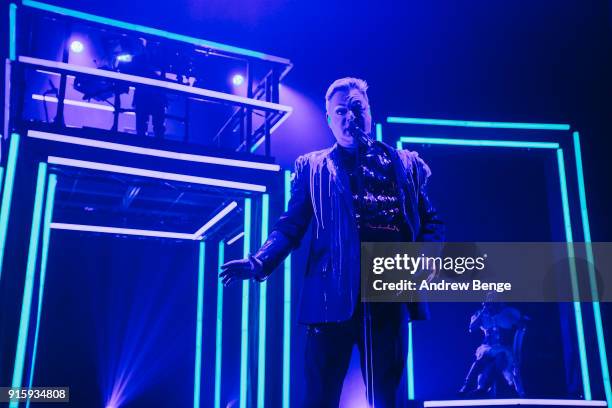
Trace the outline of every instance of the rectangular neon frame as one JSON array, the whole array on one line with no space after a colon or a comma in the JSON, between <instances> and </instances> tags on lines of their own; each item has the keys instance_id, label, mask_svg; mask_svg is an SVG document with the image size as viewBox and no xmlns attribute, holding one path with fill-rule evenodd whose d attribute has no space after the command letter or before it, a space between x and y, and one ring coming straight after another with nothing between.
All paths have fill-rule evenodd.
<instances>
[{"instance_id":1,"label":"rectangular neon frame","mask_svg":"<svg viewBox=\"0 0 612 408\"><path fill-rule=\"evenodd\" d=\"M200 155L163 150L130 145L98 140L65 135L34 130L28 130L27 136L38 139L103 149L121 152L131 153L155 157L179 160L199 163L219 165L276 172L280 171L280 165L274 164L254 162L243 160L222 158L220 157Z\"/></svg>"},{"instance_id":2,"label":"rectangular neon frame","mask_svg":"<svg viewBox=\"0 0 612 408\"><path fill-rule=\"evenodd\" d=\"M267 281L260 282L259 305L259 323L258 363L257 388L257 407L263 407L265 404L265 384L266 362L266 346L267 308ZM268 237L269 209L269 194L262 194L262 219L260 241L262 245Z\"/></svg>"},{"instance_id":3,"label":"rectangular neon frame","mask_svg":"<svg viewBox=\"0 0 612 408\"><path fill-rule=\"evenodd\" d=\"M27 314L23 307L13 378L13 384L17 384L17 377L20 385L23 374L23 367L25 360L25 346L27 342L27 330L29 325L33 280L33 275L36 263L42 203L47 164L40 162L33 218L33 225L26 278L26 287L24 291L24 304L28 309ZM117 233L128 233L137 231L137 235L144 234L148 235L161 233L158 231L136 230L118 228L59 223L51 222L52 218L53 200L57 178L51 174L48 194L49 200L45 208L45 216L43 234L43 258L42 265L46 266L50 229L60 229ZM194 377L194 406L199 406L201 373L201 364L203 289L204 259L205 242L200 242L200 248L198 268L198 310L196 338L196 359ZM215 392L214 399L215 407L220 407L221 375L223 286L219 280L218 285L216 339L215 376ZM246 397L246 372L248 361L248 333L248 291L245 293L243 284L243 308L241 350L241 396ZM251 213L251 198L246 198L245 203L245 243L244 250L247 251L249 244ZM219 269L224 261L224 244L221 240L219 244ZM36 333L34 342L36 347L39 329L41 300L39 304L39 310L37 314ZM41 269L42 276L40 284L44 286L44 273ZM196 239L195 234L181 234L186 236ZM38 297L42 297L44 290L42 286ZM33 375L33 368L29 379L31 384ZM162 237L168 237L165 232L161 232ZM176 233L170 233L172 237L176 237ZM246 303L247 313L243 312ZM246 318L246 337L245 334L245 316ZM34 356L31 364L34 366Z\"/></svg>"},{"instance_id":4,"label":"rectangular neon frame","mask_svg":"<svg viewBox=\"0 0 612 408\"><path fill-rule=\"evenodd\" d=\"M257 109L282 112L289 115L293 109L289 106L274 103L206 89L193 87L176 83L144 77L77 65L25 56L19 56L17 61L33 66L91 75L138 84L147 85L206 98L220 102L230 102Z\"/></svg>"},{"instance_id":5,"label":"rectangular neon frame","mask_svg":"<svg viewBox=\"0 0 612 408\"><path fill-rule=\"evenodd\" d=\"M240 408L247 408L248 376L248 361L249 339L249 300L250 282L246 280L242 282L242 311L241 334L240 374L240 393L239 404ZM251 199L247 197L244 201L244 225L243 254L245 258L250 254L251 232Z\"/></svg>"},{"instance_id":6,"label":"rectangular neon frame","mask_svg":"<svg viewBox=\"0 0 612 408\"><path fill-rule=\"evenodd\" d=\"M32 219L27 262L20 319L13 374L11 387L16 388L21 387L23 383L23 373L24 369L32 302L39 243L45 187L47 174L47 163L39 163L38 170ZM9 408L16 408L20 404L16 400L9 403Z\"/></svg>"},{"instance_id":7,"label":"rectangular neon frame","mask_svg":"<svg viewBox=\"0 0 612 408\"><path fill-rule=\"evenodd\" d=\"M403 143L430 143L429 140L435 140L434 144L464 145L458 142L464 141L468 141L467 146L486 146L518 148L547 148L556 150L559 171L560 185L566 240L569 243L573 242L572 232L570 218L569 203L564 163L563 152L558 143L527 142L519 141L502 141L496 140L494 145L488 144L492 141L487 140L485 144L478 144L479 140L465 139L428 138L426 137L400 137L397 143L398 150L401 149ZM586 400L592 400L591 392L590 379L586 354L586 346L584 336L584 329L580 302L573 302L576 324L576 332L577 336L584 395ZM408 389L414 388L414 367L407 362L407 373L409 384ZM572 246L568 244L568 250L572 251Z\"/></svg>"},{"instance_id":8,"label":"rectangular neon frame","mask_svg":"<svg viewBox=\"0 0 612 408\"><path fill-rule=\"evenodd\" d=\"M52 156L48 156L48 163L73 167L132 175L147 177L165 180L192 183L206 185L259 192L265 192L267 186L248 183L188 175L124 166L116 165L106 163L87 161L60 157Z\"/></svg>"},{"instance_id":9,"label":"rectangular neon frame","mask_svg":"<svg viewBox=\"0 0 612 408\"><path fill-rule=\"evenodd\" d=\"M570 130L570 124L564 124L532 123L502 122L476 121L455 120L437 119L420 118L398 117L387 117L387 123L402 124L427 125L442 126L465 127L486 128L509 129L549 130L553 130L566 131Z\"/></svg>"},{"instance_id":10,"label":"rectangular neon frame","mask_svg":"<svg viewBox=\"0 0 612 408\"><path fill-rule=\"evenodd\" d=\"M202 47L269 61L287 65L291 64L290 60L259 52L201 39L184 35L169 32L136 24L129 23L117 20L52 5L32 0L24 0L22 4L26 6L83 20L147 34L187 43Z\"/></svg>"}]
</instances>

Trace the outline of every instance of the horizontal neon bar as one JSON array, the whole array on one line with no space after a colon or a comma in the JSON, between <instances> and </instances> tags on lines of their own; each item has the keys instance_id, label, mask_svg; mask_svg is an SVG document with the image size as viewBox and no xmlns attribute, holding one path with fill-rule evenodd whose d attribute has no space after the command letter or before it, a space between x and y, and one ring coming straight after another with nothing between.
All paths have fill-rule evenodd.
<instances>
[{"instance_id":1,"label":"horizontal neon bar","mask_svg":"<svg viewBox=\"0 0 612 408\"><path fill-rule=\"evenodd\" d=\"M292 64L289 60L255 51L205 40L189 36L173 33L162 30L112 19L48 4L32 0L24 0L22 5L75 18L116 27L123 29L139 32L191 44L198 46L226 52L283 64Z\"/></svg>"},{"instance_id":2,"label":"horizontal neon bar","mask_svg":"<svg viewBox=\"0 0 612 408\"><path fill-rule=\"evenodd\" d=\"M499 122L477 121L453 120L419 118L397 117L387 117L387 123L404 124L427 125L465 127L492 128L513 129L550 130L560 130L565 131L570 130L570 124L529 123Z\"/></svg>"},{"instance_id":3,"label":"horizontal neon bar","mask_svg":"<svg viewBox=\"0 0 612 408\"><path fill-rule=\"evenodd\" d=\"M244 231L239 233L238 234L226 242L226 245L231 245L244 236Z\"/></svg>"},{"instance_id":4,"label":"horizontal neon bar","mask_svg":"<svg viewBox=\"0 0 612 408\"><path fill-rule=\"evenodd\" d=\"M437 144L449 145L470 146L495 147L533 148L558 149L560 144L553 142L540 142L518 141L496 140L457 139L451 138L410 137L400 137L399 141L405 143Z\"/></svg>"},{"instance_id":5,"label":"horizontal neon bar","mask_svg":"<svg viewBox=\"0 0 612 408\"><path fill-rule=\"evenodd\" d=\"M201 240L203 233L215 224L237 206L235 200L212 218L199 230L192 234L162 231L137 229L90 225L62 223L51 223L51 228L57 229L81 231L107 233L131 235L181 239L192 240Z\"/></svg>"},{"instance_id":6,"label":"horizontal neon bar","mask_svg":"<svg viewBox=\"0 0 612 408\"><path fill-rule=\"evenodd\" d=\"M202 97L221 102L231 102L258 109L285 112L291 112L292 108L288 106L235 95L171 82L110 71L60 62L24 56L19 56L17 61L29 65L79 73L134 83L152 86L185 93Z\"/></svg>"},{"instance_id":7,"label":"horizontal neon bar","mask_svg":"<svg viewBox=\"0 0 612 408\"><path fill-rule=\"evenodd\" d=\"M242 160L230 159L211 156L206 156L155 149L91 139L64 135L33 130L28 130L27 136L35 138L97 148L151 156L202 163L271 171L280 171L280 166L276 164L253 162Z\"/></svg>"},{"instance_id":8,"label":"horizontal neon bar","mask_svg":"<svg viewBox=\"0 0 612 408\"><path fill-rule=\"evenodd\" d=\"M166 180L184 182L243 190L262 192L266 192L266 186L240 182L187 175L157 171L139 168L129 167L104 163L79 160L52 156L48 156L48 163L73 167L132 175L147 177Z\"/></svg>"},{"instance_id":9,"label":"horizontal neon bar","mask_svg":"<svg viewBox=\"0 0 612 408\"><path fill-rule=\"evenodd\" d=\"M438 401L424 401L424 407L454 407L477 406L515 406L528 405L551 406L578 406L601 407L607 407L606 401L598 401L550 399L478 399L474 400L460 400Z\"/></svg>"},{"instance_id":10,"label":"horizontal neon bar","mask_svg":"<svg viewBox=\"0 0 612 408\"><path fill-rule=\"evenodd\" d=\"M129 235L155 237L164 238L169 238L191 240L195 240L196 238L194 234L150 230L123 228L91 225L75 224L53 222L49 225L53 229L103 233Z\"/></svg>"},{"instance_id":11,"label":"horizontal neon bar","mask_svg":"<svg viewBox=\"0 0 612 408\"><path fill-rule=\"evenodd\" d=\"M202 239L203 234L207 231L224 217L235 208L237 207L237 202L233 201L224 208L207 222L198 230L194 234L198 239Z\"/></svg>"},{"instance_id":12,"label":"horizontal neon bar","mask_svg":"<svg viewBox=\"0 0 612 408\"><path fill-rule=\"evenodd\" d=\"M68 99L64 99L64 104L68 105L94 109L111 112L114 112L115 110L112 106L94 103L76 100ZM52 103L58 103L58 98L51 96L45 96L38 94L33 94L32 97L33 100L44 101ZM124 112L125 114L130 115L134 115L134 112Z\"/></svg>"}]
</instances>

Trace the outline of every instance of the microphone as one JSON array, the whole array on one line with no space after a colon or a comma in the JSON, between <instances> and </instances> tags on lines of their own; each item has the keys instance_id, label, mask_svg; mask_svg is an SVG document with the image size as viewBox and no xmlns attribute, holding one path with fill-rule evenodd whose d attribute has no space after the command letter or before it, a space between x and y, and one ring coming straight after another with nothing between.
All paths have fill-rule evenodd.
<instances>
[{"instance_id":1,"label":"microphone","mask_svg":"<svg viewBox=\"0 0 612 408\"><path fill-rule=\"evenodd\" d=\"M365 120L363 116L364 108L361 101L357 98L353 97L349 97L348 102L348 108L353 114L355 118L349 125L349 129L354 138L355 138L361 143L368 147L372 146L373 142L370 136L366 133L364 129L365 125Z\"/></svg>"}]
</instances>

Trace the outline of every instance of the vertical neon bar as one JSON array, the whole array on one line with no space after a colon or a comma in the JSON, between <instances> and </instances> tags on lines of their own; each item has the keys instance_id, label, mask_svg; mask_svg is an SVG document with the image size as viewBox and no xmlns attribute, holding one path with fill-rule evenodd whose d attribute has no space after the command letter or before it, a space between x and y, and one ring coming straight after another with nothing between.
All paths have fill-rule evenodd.
<instances>
[{"instance_id":1,"label":"vertical neon bar","mask_svg":"<svg viewBox=\"0 0 612 408\"><path fill-rule=\"evenodd\" d=\"M240 381L240 408L247 408L248 377L248 359L249 337L249 280L242 281L242 314L241 337ZM251 198L246 198L244 202L244 225L243 252L243 256L247 257L250 251L251 227Z\"/></svg>"},{"instance_id":2,"label":"vertical neon bar","mask_svg":"<svg viewBox=\"0 0 612 408\"><path fill-rule=\"evenodd\" d=\"M377 141L381 142L383 141L382 132L382 124L378 123L377 123L375 127L376 133L376 139Z\"/></svg>"},{"instance_id":3,"label":"vertical neon bar","mask_svg":"<svg viewBox=\"0 0 612 408\"><path fill-rule=\"evenodd\" d=\"M574 131L573 136L574 149L576 164L579 194L584 240L587 245L587 259L589 267L590 282L593 299L593 308L596 333L603 382L605 394L608 406L612 406L612 390L604 335L603 324L601 315L600 304L598 300L597 284L594 271L594 259L592 249L590 245L591 241L590 225L589 221L584 178L579 133Z\"/></svg>"},{"instance_id":4,"label":"vertical neon bar","mask_svg":"<svg viewBox=\"0 0 612 408\"><path fill-rule=\"evenodd\" d=\"M407 392L409 400L414 400L415 395L414 376L414 370L413 347L413 337L412 322L408 322L408 340L407 349L406 370ZM403 144L402 139L398 140L396 145L397 149L403 149Z\"/></svg>"},{"instance_id":5,"label":"vertical neon bar","mask_svg":"<svg viewBox=\"0 0 612 408\"><path fill-rule=\"evenodd\" d=\"M408 322L408 347L406 367L407 371L407 380L408 400L414 400L415 396L414 373L413 347L413 337L412 322Z\"/></svg>"},{"instance_id":6,"label":"vertical neon bar","mask_svg":"<svg viewBox=\"0 0 612 408\"><path fill-rule=\"evenodd\" d=\"M220 279L217 279L217 315L216 322L215 373L214 404L214 408L220 408L221 386L222 349L223 309L223 293L224 289ZM221 266L224 262L224 251L225 245L223 241L220 241L218 247L218 268L217 275L221 270Z\"/></svg>"},{"instance_id":7,"label":"vertical neon bar","mask_svg":"<svg viewBox=\"0 0 612 408\"><path fill-rule=\"evenodd\" d=\"M585 400L592 400L591 392L590 379L587 358L581 307L581 304L578 300L573 302L576 323L576 327L578 344L584 396ZM564 158L562 149L557 149L557 156L559 172L561 194L566 240L568 243L568 250L570 259L573 259L573 238L569 206ZM575 266L571 262L570 271L573 279L575 279ZM572 285L574 290L574 281Z\"/></svg>"},{"instance_id":8,"label":"vertical neon bar","mask_svg":"<svg viewBox=\"0 0 612 408\"><path fill-rule=\"evenodd\" d=\"M6 171L2 195L2 201L0 211L0 280L2 275L2 269L6 240L7 231L11 205L13 187L16 167L20 136L14 132L11 136Z\"/></svg>"},{"instance_id":9,"label":"vertical neon bar","mask_svg":"<svg viewBox=\"0 0 612 408\"><path fill-rule=\"evenodd\" d=\"M42 211L47 164L45 163L39 163L38 172L34 204L30 239L27 262L23 297L15 360L12 382L12 387L21 387L24 367L31 310L33 288L34 284L34 277L37 261ZM17 407L19 403L14 401L9 404L10 408Z\"/></svg>"},{"instance_id":10,"label":"vertical neon bar","mask_svg":"<svg viewBox=\"0 0 612 408\"><path fill-rule=\"evenodd\" d=\"M28 387L32 388L35 369L35 365L37 354L37 350L43 302L45 279L46 281L46 273L50 239L50 225L52 220L57 178L56 174L50 174L48 182L44 214L43 224L42 247L39 284L38 299L36 321L31 363L29 376ZM26 408L30 406L29 398L26 402Z\"/></svg>"},{"instance_id":11,"label":"vertical neon bar","mask_svg":"<svg viewBox=\"0 0 612 408\"><path fill-rule=\"evenodd\" d=\"M258 368L257 408L264 407L265 397L266 350L267 303L267 281L262 281L260 285L259 312L259 325L258 364ZM267 238L268 234L269 210L269 194L262 194L262 206L261 243L263 244Z\"/></svg>"},{"instance_id":12,"label":"vertical neon bar","mask_svg":"<svg viewBox=\"0 0 612 408\"><path fill-rule=\"evenodd\" d=\"M204 291L204 276L205 254L205 242L200 240L199 247L198 272L197 308L196 334L195 351L195 362L194 385L194 408L199 408L200 406L201 369L202 361L202 347L203 313Z\"/></svg>"},{"instance_id":13,"label":"vertical neon bar","mask_svg":"<svg viewBox=\"0 0 612 408\"><path fill-rule=\"evenodd\" d=\"M8 136L9 132L10 105L11 85L11 70L12 68L11 61L7 59L5 62L5 86L4 90L5 94L4 105L4 112L3 135Z\"/></svg>"},{"instance_id":14,"label":"vertical neon bar","mask_svg":"<svg viewBox=\"0 0 612 408\"><path fill-rule=\"evenodd\" d=\"M14 62L16 58L16 17L17 5L12 3L11 3L9 7L9 59Z\"/></svg>"},{"instance_id":15,"label":"vertical neon bar","mask_svg":"<svg viewBox=\"0 0 612 408\"><path fill-rule=\"evenodd\" d=\"M291 254L285 260L283 265L284 281L283 308L283 358L282 391L282 408L289 408L290 404L290 371L291 365L290 361L291 353L291 268ZM285 212L288 208L288 203L290 198L291 172L287 170L284 173L284 206Z\"/></svg>"},{"instance_id":16,"label":"vertical neon bar","mask_svg":"<svg viewBox=\"0 0 612 408\"><path fill-rule=\"evenodd\" d=\"M0 166L0 192L2 191L3 183L4 168ZM1 139L1 134L0 137Z\"/></svg>"}]
</instances>

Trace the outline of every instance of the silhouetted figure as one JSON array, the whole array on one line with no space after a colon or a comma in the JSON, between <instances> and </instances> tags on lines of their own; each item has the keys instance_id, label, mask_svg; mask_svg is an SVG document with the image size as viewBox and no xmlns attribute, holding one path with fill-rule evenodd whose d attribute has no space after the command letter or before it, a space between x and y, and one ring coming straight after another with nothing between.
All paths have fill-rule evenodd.
<instances>
[{"instance_id":1,"label":"silhouetted figure","mask_svg":"<svg viewBox=\"0 0 612 408\"><path fill-rule=\"evenodd\" d=\"M475 358L466 377L464 384L460 390L461 394L483 396L496 393L495 385L502 379L510 387L514 389L519 396L523 397L524 393L519 370L519 361L521 344L527 318L516 309L508 306L503 303L494 303L484 302L482 308L472 315L469 329L470 333L480 327L484 335L483 343L476 349ZM513 346L508 339L513 336Z\"/></svg>"}]
</instances>

